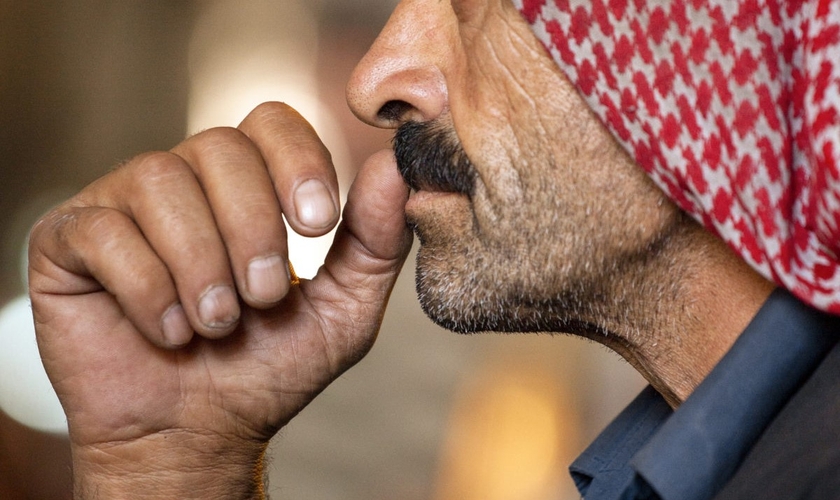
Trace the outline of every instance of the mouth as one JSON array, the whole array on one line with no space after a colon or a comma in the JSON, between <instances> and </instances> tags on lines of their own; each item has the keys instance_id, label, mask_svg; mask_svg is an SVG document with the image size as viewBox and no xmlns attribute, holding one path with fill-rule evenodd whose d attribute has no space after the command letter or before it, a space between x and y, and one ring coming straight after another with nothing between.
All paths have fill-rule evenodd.
<instances>
[{"instance_id":1,"label":"mouth","mask_svg":"<svg viewBox=\"0 0 840 500\"><path fill-rule=\"evenodd\" d=\"M399 127L395 134L393 142L394 151L399 171L408 186L415 191L457 193L472 197L476 178L475 169L451 130L433 122L407 122Z\"/></svg>"}]
</instances>

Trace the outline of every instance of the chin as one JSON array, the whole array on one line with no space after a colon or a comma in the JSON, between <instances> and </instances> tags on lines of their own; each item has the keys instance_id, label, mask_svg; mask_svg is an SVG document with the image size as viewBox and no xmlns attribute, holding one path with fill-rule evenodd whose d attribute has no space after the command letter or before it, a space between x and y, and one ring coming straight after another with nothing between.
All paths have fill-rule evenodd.
<instances>
[{"instance_id":1,"label":"chin","mask_svg":"<svg viewBox=\"0 0 840 500\"><path fill-rule=\"evenodd\" d=\"M609 328L596 318L587 319L576 310L570 299L556 298L523 304L520 296L515 301L500 299L495 302L471 300L471 293L462 293L443 297L440 289L427 286L418 275L417 282L417 293L423 311L434 323L443 328L459 334L494 333L523 333L568 334L593 339L602 339L613 336L613 332Z\"/></svg>"},{"instance_id":2,"label":"chin","mask_svg":"<svg viewBox=\"0 0 840 500\"><path fill-rule=\"evenodd\" d=\"M577 320L571 312L573 302L560 296L542 298L533 296L533 289L527 285L515 282L516 274L509 272L512 267L498 261L488 261L483 253L466 251L435 252L422 245L417 257L416 289L421 307L426 315L437 325L454 332L464 334L484 332L571 332L579 330L584 322Z\"/></svg>"}]
</instances>

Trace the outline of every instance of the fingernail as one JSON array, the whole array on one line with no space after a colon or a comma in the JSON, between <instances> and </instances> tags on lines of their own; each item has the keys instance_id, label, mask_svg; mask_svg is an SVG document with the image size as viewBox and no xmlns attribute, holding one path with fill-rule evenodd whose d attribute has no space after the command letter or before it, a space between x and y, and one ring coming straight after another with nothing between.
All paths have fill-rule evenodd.
<instances>
[{"instance_id":1,"label":"fingernail","mask_svg":"<svg viewBox=\"0 0 840 500\"><path fill-rule=\"evenodd\" d=\"M203 324L214 329L222 329L228 327L238 320L240 312L237 296L229 286L214 286L205 292L200 300L198 309L199 317Z\"/></svg>"},{"instance_id":2,"label":"fingernail","mask_svg":"<svg viewBox=\"0 0 840 500\"><path fill-rule=\"evenodd\" d=\"M287 293L289 286L289 276L287 270L286 260L280 256L271 256L269 257L253 259L248 266L246 279L246 283L248 290L252 297L260 301L268 303L273 303L278 301Z\"/></svg>"},{"instance_id":3,"label":"fingernail","mask_svg":"<svg viewBox=\"0 0 840 500\"><path fill-rule=\"evenodd\" d=\"M176 303L167 310L164 315L162 321L162 328L165 341L174 347L179 347L185 345L190 342L193 332L183 308L180 303Z\"/></svg>"},{"instance_id":4,"label":"fingernail","mask_svg":"<svg viewBox=\"0 0 840 500\"><path fill-rule=\"evenodd\" d=\"M301 184L295 192L294 201L298 219L303 224L314 229L321 229L329 226L335 219L337 215L337 208L334 203L332 197L324 184L318 180L312 179Z\"/></svg>"}]
</instances>

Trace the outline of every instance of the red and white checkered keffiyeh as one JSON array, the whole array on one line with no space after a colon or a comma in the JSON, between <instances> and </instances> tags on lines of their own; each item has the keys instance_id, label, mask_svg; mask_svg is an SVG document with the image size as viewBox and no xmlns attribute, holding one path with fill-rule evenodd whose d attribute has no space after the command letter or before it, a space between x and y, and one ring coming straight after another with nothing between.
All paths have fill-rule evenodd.
<instances>
[{"instance_id":1,"label":"red and white checkered keffiyeh","mask_svg":"<svg viewBox=\"0 0 840 500\"><path fill-rule=\"evenodd\" d=\"M596 113L636 161L673 200L736 250L749 265L814 306L840 315L840 0L513 0L562 70Z\"/></svg>"}]
</instances>

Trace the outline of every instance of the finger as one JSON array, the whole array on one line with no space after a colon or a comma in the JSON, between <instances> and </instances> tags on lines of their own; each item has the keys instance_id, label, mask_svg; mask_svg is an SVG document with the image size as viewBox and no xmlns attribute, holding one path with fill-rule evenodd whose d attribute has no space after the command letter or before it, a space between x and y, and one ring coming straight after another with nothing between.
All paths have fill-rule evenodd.
<instances>
[{"instance_id":1,"label":"finger","mask_svg":"<svg viewBox=\"0 0 840 500\"><path fill-rule=\"evenodd\" d=\"M206 196L228 254L240 295L250 306L265 309L277 303L288 293L290 279L287 266L286 232L279 203L271 180L260 152L247 136L234 128L219 128L209 130L192 137L172 150L185 159L195 173Z\"/></svg>"},{"instance_id":2,"label":"finger","mask_svg":"<svg viewBox=\"0 0 840 500\"><path fill-rule=\"evenodd\" d=\"M150 153L140 156L91 187L93 199L91 205L113 207L126 214L134 220L149 244L167 267L175 283L181 303L191 324L197 333L208 338L219 338L231 332L239 321L240 309L227 252L204 193L191 168L181 157L171 153Z\"/></svg>"},{"instance_id":3,"label":"finger","mask_svg":"<svg viewBox=\"0 0 840 500\"><path fill-rule=\"evenodd\" d=\"M77 208L48 215L33 229L30 246L31 291L34 301L40 296L95 294L103 289L113 295L125 315L136 329L157 346L171 348L185 345L190 341L193 332L179 300L175 285L167 269L133 221L125 214L115 209L98 208Z\"/></svg>"},{"instance_id":4,"label":"finger","mask_svg":"<svg viewBox=\"0 0 840 500\"><path fill-rule=\"evenodd\" d=\"M347 366L364 354L373 342L389 295L411 245L412 236L405 223L404 207L410 192L398 173L392 151L383 151L372 156L359 172L349 193L341 225L322 268L312 281L302 284L308 299L318 307L322 316L352 323L352 329L343 324L335 324L334 334L345 336L355 332L356 336L334 345L352 346L351 350L334 353Z\"/></svg>"},{"instance_id":5,"label":"finger","mask_svg":"<svg viewBox=\"0 0 840 500\"><path fill-rule=\"evenodd\" d=\"M320 236L330 231L338 221L340 204L337 179L330 155L310 124L293 109L283 103L264 103L250 113L238 128L250 138L259 149L266 163L285 217L291 227L300 234L306 236Z\"/></svg>"},{"instance_id":6,"label":"finger","mask_svg":"<svg viewBox=\"0 0 840 500\"><path fill-rule=\"evenodd\" d=\"M378 265L371 265L368 259L372 258L381 263L391 263L404 260L411 243L411 232L405 223L405 207L409 194L409 188L399 174L392 150L382 150L369 158L360 170L349 192L347 204L344 212L345 226L349 238L348 243L358 243L364 250L361 254L354 252L336 254L341 258L333 263L358 268L358 272L368 274L379 270Z\"/></svg>"}]
</instances>

